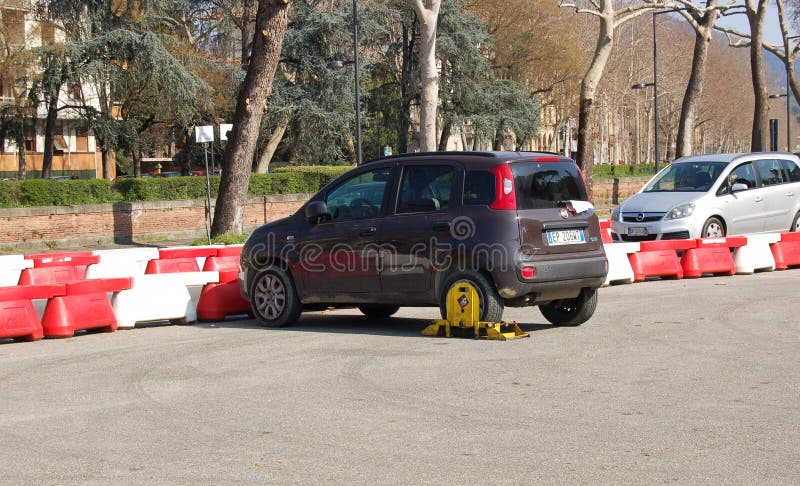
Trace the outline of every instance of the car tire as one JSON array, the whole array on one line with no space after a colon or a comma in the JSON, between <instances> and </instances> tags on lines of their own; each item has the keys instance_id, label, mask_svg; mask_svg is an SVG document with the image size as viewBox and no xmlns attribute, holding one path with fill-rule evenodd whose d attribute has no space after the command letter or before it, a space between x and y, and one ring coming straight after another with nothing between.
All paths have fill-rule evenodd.
<instances>
[{"instance_id":1,"label":"car tire","mask_svg":"<svg viewBox=\"0 0 800 486\"><path fill-rule=\"evenodd\" d=\"M721 238L726 236L726 232L725 227L720 219L716 217L711 217L704 223L701 234L701 238Z\"/></svg>"},{"instance_id":2,"label":"car tire","mask_svg":"<svg viewBox=\"0 0 800 486\"><path fill-rule=\"evenodd\" d=\"M302 311L302 306L297 295L293 280L288 272L276 266L269 266L259 272L251 282L250 291L250 301L253 314L260 325L267 327L280 327L292 325L298 320Z\"/></svg>"},{"instance_id":3,"label":"car tire","mask_svg":"<svg viewBox=\"0 0 800 486\"><path fill-rule=\"evenodd\" d=\"M395 314L399 310L400 306L372 304L358 305L359 311L367 317L379 319L383 319L388 318Z\"/></svg>"},{"instance_id":4,"label":"car tire","mask_svg":"<svg viewBox=\"0 0 800 486\"><path fill-rule=\"evenodd\" d=\"M480 320L490 322L500 322L502 317L504 306L503 302L490 279L482 273L475 271L465 271L452 274L445 279L442 286L439 300L440 304L440 312L443 319L447 319L446 304L447 306L447 295L452 288L462 282L468 283L476 289L479 295L481 305Z\"/></svg>"},{"instance_id":5,"label":"car tire","mask_svg":"<svg viewBox=\"0 0 800 486\"><path fill-rule=\"evenodd\" d=\"M798 212L795 216L791 225L789 229L790 232L796 232L800 231L800 212Z\"/></svg>"},{"instance_id":6,"label":"car tire","mask_svg":"<svg viewBox=\"0 0 800 486\"><path fill-rule=\"evenodd\" d=\"M555 301L545 304L539 305L539 309L543 316L552 324L558 326L579 326L591 318L596 309L598 298L596 289L582 291L578 297L573 299L566 299Z\"/></svg>"}]
</instances>

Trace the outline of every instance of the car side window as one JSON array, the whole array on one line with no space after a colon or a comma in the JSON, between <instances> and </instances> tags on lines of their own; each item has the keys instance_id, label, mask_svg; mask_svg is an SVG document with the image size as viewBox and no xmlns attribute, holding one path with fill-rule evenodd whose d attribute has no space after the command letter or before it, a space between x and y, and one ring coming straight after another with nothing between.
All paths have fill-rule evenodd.
<instances>
[{"instance_id":1,"label":"car side window","mask_svg":"<svg viewBox=\"0 0 800 486\"><path fill-rule=\"evenodd\" d=\"M769 186L784 183L784 178L782 168L778 160L770 159L763 159L755 161L756 165L763 186Z\"/></svg>"},{"instance_id":2,"label":"car side window","mask_svg":"<svg viewBox=\"0 0 800 486\"><path fill-rule=\"evenodd\" d=\"M800 166L792 160L783 160L783 163L786 168L789 177L789 181L794 182L800 182Z\"/></svg>"},{"instance_id":3,"label":"car side window","mask_svg":"<svg viewBox=\"0 0 800 486\"><path fill-rule=\"evenodd\" d=\"M397 213L433 212L446 210L450 207L452 190L456 172L454 167L445 165L427 165L423 166L408 166L404 168L401 180Z\"/></svg>"},{"instance_id":4,"label":"car side window","mask_svg":"<svg viewBox=\"0 0 800 486\"><path fill-rule=\"evenodd\" d=\"M391 167L383 167L356 175L340 184L327 195L326 202L332 220L344 220L372 218L379 216L384 194L391 171Z\"/></svg>"},{"instance_id":5,"label":"car side window","mask_svg":"<svg viewBox=\"0 0 800 486\"><path fill-rule=\"evenodd\" d=\"M496 184L494 174L488 171L468 171L465 176L463 200L465 205L489 205L494 201L495 197Z\"/></svg>"},{"instance_id":6,"label":"car side window","mask_svg":"<svg viewBox=\"0 0 800 486\"><path fill-rule=\"evenodd\" d=\"M720 188L718 192L718 195L730 194L732 184L744 184L750 189L755 188L757 184L756 182L755 173L751 162L747 162L740 165L730 172L728 179Z\"/></svg>"}]
</instances>

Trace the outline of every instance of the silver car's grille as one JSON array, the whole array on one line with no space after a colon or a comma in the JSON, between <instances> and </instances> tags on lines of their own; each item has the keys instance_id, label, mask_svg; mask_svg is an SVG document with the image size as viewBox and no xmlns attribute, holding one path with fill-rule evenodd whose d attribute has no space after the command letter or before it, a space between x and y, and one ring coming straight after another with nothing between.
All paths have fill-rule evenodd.
<instances>
[{"instance_id":1,"label":"silver car's grille","mask_svg":"<svg viewBox=\"0 0 800 486\"><path fill-rule=\"evenodd\" d=\"M622 212L622 221L625 222L635 223L644 222L649 222L660 221L664 217L665 213L663 212Z\"/></svg>"}]
</instances>

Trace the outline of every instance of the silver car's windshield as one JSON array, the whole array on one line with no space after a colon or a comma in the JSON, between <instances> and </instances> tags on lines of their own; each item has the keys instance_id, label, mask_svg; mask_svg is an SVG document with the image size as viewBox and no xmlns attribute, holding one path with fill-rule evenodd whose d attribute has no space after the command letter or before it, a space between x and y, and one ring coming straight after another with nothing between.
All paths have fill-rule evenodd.
<instances>
[{"instance_id":1,"label":"silver car's windshield","mask_svg":"<svg viewBox=\"0 0 800 486\"><path fill-rule=\"evenodd\" d=\"M672 164L646 185L642 192L707 192L713 185L728 164L727 162L682 162Z\"/></svg>"}]
</instances>

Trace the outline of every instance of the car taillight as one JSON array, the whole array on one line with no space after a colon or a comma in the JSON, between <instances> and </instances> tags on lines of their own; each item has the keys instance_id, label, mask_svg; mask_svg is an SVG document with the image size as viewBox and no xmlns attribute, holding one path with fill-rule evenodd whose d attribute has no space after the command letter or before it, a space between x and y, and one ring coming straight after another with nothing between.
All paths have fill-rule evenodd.
<instances>
[{"instance_id":1,"label":"car taillight","mask_svg":"<svg viewBox=\"0 0 800 486\"><path fill-rule=\"evenodd\" d=\"M528 280L532 280L534 278L535 274L535 268L532 266L525 266L521 268L521 275L524 279Z\"/></svg>"},{"instance_id":2,"label":"car taillight","mask_svg":"<svg viewBox=\"0 0 800 486\"><path fill-rule=\"evenodd\" d=\"M513 210L517 209L515 188L513 174L509 164L500 164L491 169L495 176L496 187L495 200L488 206L492 209L503 210Z\"/></svg>"},{"instance_id":3,"label":"car taillight","mask_svg":"<svg viewBox=\"0 0 800 486\"><path fill-rule=\"evenodd\" d=\"M534 157L533 160L537 162L558 162L562 160L560 157L556 156L537 156L539 157Z\"/></svg>"}]
</instances>

